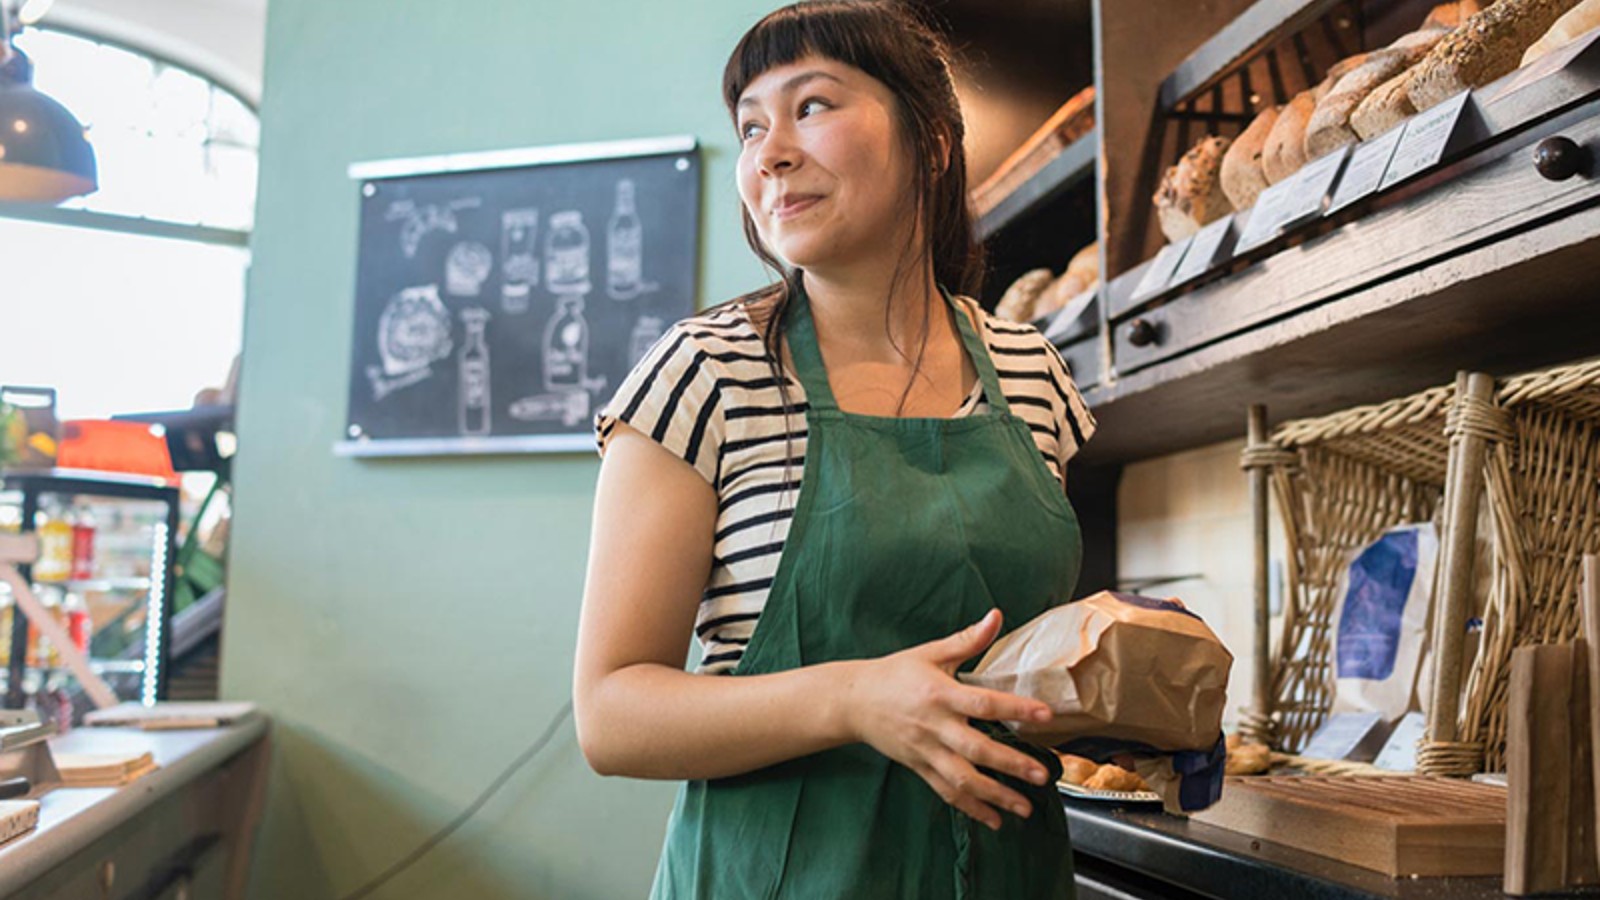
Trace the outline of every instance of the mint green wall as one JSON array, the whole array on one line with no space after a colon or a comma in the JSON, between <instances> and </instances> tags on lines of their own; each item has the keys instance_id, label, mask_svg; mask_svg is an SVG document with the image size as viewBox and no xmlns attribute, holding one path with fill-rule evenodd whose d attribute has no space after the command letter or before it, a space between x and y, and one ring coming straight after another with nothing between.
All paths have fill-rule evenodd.
<instances>
[{"instance_id":1,"label":"mint green wall","mask_svg":"<svg viewBox=\"0 0 1600 900\"><path fill-rule=\"evenodd\" d=\"M271 0L269 11L259 205L245 326L235 524L223 667L224 695L258 700L275 719L275 767L252 880L254 898L334 898L354 889L452 818L530 743L568 695L597 460L589 455L361 462L333 456L344 419L358 197L345 167L357 160L691 133L705 144L701 306L759 284L761 274L739 236L732 168L736 148L718 96L721 64L740 33L772 4L766 0L714 0L690 4L627 0L429 0ZM376 898L629 898L645 894L675 786L594 777L582 760L570 724L465 827Z\"/></svg>"}]
</instances>

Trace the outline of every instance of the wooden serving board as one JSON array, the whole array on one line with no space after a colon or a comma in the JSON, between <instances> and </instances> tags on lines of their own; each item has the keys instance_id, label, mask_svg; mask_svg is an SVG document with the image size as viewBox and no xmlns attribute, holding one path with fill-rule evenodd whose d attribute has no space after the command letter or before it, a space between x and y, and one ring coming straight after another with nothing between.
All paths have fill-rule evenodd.
<instances>
[{"instance_id":1,"label":"wooden serving board","mask_svg":"<svg viewBox=\"0 0 1600 900\"><path fill-rule=\"evenodd\" d=\"M1191 819L1393 876L1497 875L1504 870L1507 792L1501 787L1450 779L1415 776L1249 776L1227 778L1221 802Z\"/></svg>"}]
</instances>

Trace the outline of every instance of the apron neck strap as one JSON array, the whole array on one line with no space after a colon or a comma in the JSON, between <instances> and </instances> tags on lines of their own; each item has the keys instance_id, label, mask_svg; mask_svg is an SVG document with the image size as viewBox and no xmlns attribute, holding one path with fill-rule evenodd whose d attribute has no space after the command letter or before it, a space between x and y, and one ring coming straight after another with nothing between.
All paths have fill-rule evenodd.
<instances>
[{"instance_id":1,"label":"apron neck strap","mask_svg":"<svg viewBox=\"0 0 1600 900\"><path fill-rule=\"evenodd\" d=\"M788 304L786 335L798 378L805 392L810 408L822 410L837 410L837 403L829 385L816 334L814 321L802 286ZM1010 408L1003 392L992 360L968 315L941 286L940 292L952 310L963 346L972 360L987 401L993 410L1001 414L1009 414Z\"/></svg>"}]
</instances>

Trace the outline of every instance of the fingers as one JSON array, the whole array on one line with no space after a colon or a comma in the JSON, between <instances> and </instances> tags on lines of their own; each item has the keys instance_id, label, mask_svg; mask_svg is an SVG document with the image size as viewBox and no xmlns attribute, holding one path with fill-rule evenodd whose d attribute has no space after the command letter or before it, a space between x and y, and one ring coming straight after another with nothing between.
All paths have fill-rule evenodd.
<instances>
[{"instance_id":1,"label":"fingers","mask_svg":"<svg viewBox=\"0 0 1600 900\"><path fill-rule=\"evenodd\" d=\"M1038 785L1046 784L1049 776L1048 770L1036 760L1022 752L990 738L976 729L963 725L952 725L943 738L944 743L969 763L1012 776L1022 781Z\"/></svg>"},{"instance_id":2,"label":"fingers","mask_svg":"<svg viewBox=\"0 0 1600 900\"><path fill-rule=\"evenodd\" d=\"M969 718L990 721L1049 722L1053 715L1049 706L1044 702L989 689L961 686L953 691L949 701L951 708Z\"/></svg>"},{"instance_id":3,"label":"fingers","mask_svg":"<svg viewBox=\"0 0 1600 900\"><path fill-rule=\"evenodd\" d=\"M1026 819L1032 813L1032 806L1025 797L983 774L958 755L950 754L942 759L937 769L921 774L924 779L946 803L995 831L1002 826L1001 809Z\"/></svg>"},{"instance_id":4,"label":"fingers","mask_svg":"<svg viewBox=\"0 0 1600 900\"><path fill-rule=\"evenodd\" d=\"M922 645L934 662L952 668L982 653L994 640L998 634L1003 620L1000 610L994 607L979 621L949 636Z\"/></svg>"}]
</instances>

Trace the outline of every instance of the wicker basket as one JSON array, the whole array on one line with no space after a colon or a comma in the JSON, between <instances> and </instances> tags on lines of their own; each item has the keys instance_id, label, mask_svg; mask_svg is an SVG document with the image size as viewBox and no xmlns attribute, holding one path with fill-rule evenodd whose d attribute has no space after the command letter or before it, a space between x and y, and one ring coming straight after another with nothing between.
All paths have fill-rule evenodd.
<instances>
[{"instance_id":1,"label":"wicker basket","mask_svg":"<svg viewBox=\"0 0 1600 900\"><path fill-rule=\"evenodd\" d=\"M1285 532L1288 588L1285 613L1270 672L1245 728L1282 751L1297 752L1327 717L1333 700L1332 625L1339 573L1353 553L1399 523L1433 521L1440 535L1441 556L1435 588L1434 681L1444 722L1430 722L1428 739L1419 752L1419 767L1429 774L1463 774L1504 768L1505 712L1511 650L1523 645L1571 640L1579 634L1578 591L1581 557L1600 548L1600 359L1506 379L1494 391L1487 376L1462 376L1456 383L1386 403L1284 424L1266 442L1252 439L1243 463L1271 485ZM1478 497L1487 499L1491 575L1486 597L1472 587ZM1461 669L1461 636L1467 615L1483 616L1481 644L1465 679L1444 675ZM1265 621L1264 577L1257 576L1258 621ZM1258 543L1265 544L1265 521L1257 522Z\"/></svg>"}]
</instances>

